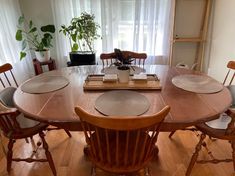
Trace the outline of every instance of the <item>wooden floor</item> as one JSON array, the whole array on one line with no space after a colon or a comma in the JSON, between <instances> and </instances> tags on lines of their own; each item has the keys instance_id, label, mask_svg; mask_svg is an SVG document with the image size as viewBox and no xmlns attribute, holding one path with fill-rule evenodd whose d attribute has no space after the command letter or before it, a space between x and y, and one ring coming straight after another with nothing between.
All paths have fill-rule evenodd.
<instances>
[{"instance_id":1,"label":"wooden floor","mask_svg":"<svg viewBox=\"0 0 235 176\"><path fill-rule=\"evenodd\" d=\"M167 137L169 133L160 133L158 141L159 151L159 157L149 165L151 176L182 176L184 175L195 146L198 139L194 133L187 131L178 131L171 140ZM58 176L89 176L91 169L91 163L84 158L83 153L83 146L85 145L83 133L79 132L72 132L72 138L69 138L63 130L49 131L46 136L46 139L49 145L55 164ZM52 174L50 169L48 163L37 163L13 162L12 169L10 176L51 176ZM208 164L196 164L192 172L192 176L229 176L234 175L232 163ZM229 142L218 140L214 142L209 141L210 149L216 153L218 157L224 157L231 158L231 150ZM23 139L15 143L14 151L16 156L24 156L28 154L30 155L32 151L32 143L27 144ZM0 150L0 176L7 176L6 167L6 160L3 153L2 148ZM204 149L199 157L202 158L208 157L207 153ZM107 176L109 175L99 170L96 175ZM43 150L39 149L39 155L43 154ZM34 136L34 141L37 141L38 137ZM6 145L6 141L4 138L4 142ZM143 176L143 173L138 174Z\"/></svg>"}]
</instances>

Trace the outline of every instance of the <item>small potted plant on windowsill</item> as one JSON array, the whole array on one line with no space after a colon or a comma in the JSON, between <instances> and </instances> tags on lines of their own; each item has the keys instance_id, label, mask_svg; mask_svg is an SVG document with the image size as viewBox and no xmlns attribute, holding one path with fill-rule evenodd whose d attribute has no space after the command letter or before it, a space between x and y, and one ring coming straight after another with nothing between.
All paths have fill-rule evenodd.
<instances>
[{"instance_id":1,"label":"small potted plant on windowsill","mask_svg":"<svg viewBox=\"0 0 235 176\"><path fill-rule=\"evenodd\" d=\"M95 40L101 37L97 34L99 28L101 27L94 21L95 17L93 14L89 14L85 12L83 12L79 17L75 18L72 19L69 26L62 25L61 28L60 32L61 32L66 36L69 38L71 49L70 55L71 65L93 65L96 63L95 58L95 52L93 46L94 40Z\"/></svg>"},{"instance_id":2,"label":"small potted plant on windowsill","mask_svg":"<svg viewBox=\"0 0 235 176\"><path fill-rule=\"evenodd\" d=\"M114 54L115 52L116 56L117 61L113 64L117 66L118 72L118 78L120 83L127 83L129 81L130 69L131 62L134 60L129 56L124 57L124 56L120 49L114 49Z\"/></svg>"},{"instance_id":3,"label":"small potted plant on windowsill","mask_svg":"<svg viewBox=\"0 0 235 176\"><path fill-rule=\"evenodd\" d=\"M26 51L27 49L36 51L35 52L36 58L41 62L46 61L50 59L50 53L49 48L53 46L52 45L51 43L53 38L51 34L55 33L55 26L53 25L46 25L41 27L39 33L39 30L30 19L29 23L25 20L24 16L20 16L18 20L18 29L15 37L17 41L22 41L22 50L20 53L20 60L22 60L26 55Z\"/></svg>"}]
</instances>

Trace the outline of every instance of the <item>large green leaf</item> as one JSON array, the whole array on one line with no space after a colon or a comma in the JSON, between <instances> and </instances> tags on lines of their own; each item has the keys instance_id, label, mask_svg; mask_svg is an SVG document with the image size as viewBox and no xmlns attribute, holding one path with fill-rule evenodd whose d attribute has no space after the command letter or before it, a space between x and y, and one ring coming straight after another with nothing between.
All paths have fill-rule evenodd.
<instances>
[{"instance_id":1,"label":"large green leaf","mask_svg":"<svg viewBox=\"0 0 235 176\"><path fill-rule=\"evenodd\" d=\"M29 23L29 28L31 29L33 25L33 23L31 19Z\"/></svg>"},{"instance_id":2,"label":"large green leaf","mask_svg":"<svg viewBox=\"0 0 235 176\"><path fill-rule=\"evenodd\" d=\"M45 25L47 26L42 26L41 29L42 32L49 32L54 33L55 31L55 26L53 25Z\"/></svg>"},{"instance_id":3,"label":"large green leaf","mask_svg":"<svg viewBox=\"0 0 235 176\"><path fill-rule=\"evenodd\" d=\"M49 33L45 33L44 36L44 38L48 38L52 39L53 38L51 34Z\"/></svg>"},{"instance_id":4,"label":"large green leaf","mask_svg":"<svg viewBox=\"0 0 235 176\"><path fill-rule=\"evenodd\" d=\"M26 55L26 53L21 51L20 54L20 60L22 60Z\"/></svg>"},{"instance_id":5,"label":"large green leaf","mask_svg":"<svg viewBox=\"0 0 235 176\"><path fill-rule=\"evenodd\" d=\"M44 46L48 48L49 46L50 48L51 38L42 38L42 42Z\"/></svg>"},{"instance_id":6,"label":"large green leaf","mask_svg":"<svg viewBox=\"0 0 235 176\"><path fill-rule=\"evenodd\" d=\"M76 43L74 43L72 49L72 51L78 51L78 44Z\"/></svg>"},{"instance_id":7,"label":"large green leaf","mask_svg":"<svg viewBox=\"0 0 235 176\"><path fill-rule=\"evenodd\" d=\"M36 29L38 28L34 27L29 31L29 33L33 33L34 32L38 30Z\"/></svg>"},{"instance_id":8,"label":"large green leaf","mask_svg":"<svg viewBox=\"0 0 235 176\"><path fill-rule=\"evenodd\" d=\"M17 30L16 35L15 37L17 41L22 41L22 30Z\"/></svg>"},{"instance_id":9,"label":"large green leaf","mask_svg":"<svg viewBox=\"0 0 235 176\"><path fill-rule=\"evenodd\" d=\"M75 42L76 43L77 38L77 34L71 34L71 37L74 43Z\"/></svg>"},{"instance_id":10,"label":"large green leaf","mask_svg":"<svg viewBox=\"0 0 235 176\"><path fill-rule=\"evenodd\" d=\"M18 24L21 25L22 25L22 24L24 21L24 16L20 16L18 20Z\"/></svg>"},{"instance_id":11,"label":"large green leaf","mask_svg":"<svg viewBox=\"0 0 235 176\"><path fill-rule=\"evenodd\" d=\"M44 46L43 42L41 41L39 45L37 46L36 47L36 51L43 51L45 49Z\"/></svg>"}]
</instances>

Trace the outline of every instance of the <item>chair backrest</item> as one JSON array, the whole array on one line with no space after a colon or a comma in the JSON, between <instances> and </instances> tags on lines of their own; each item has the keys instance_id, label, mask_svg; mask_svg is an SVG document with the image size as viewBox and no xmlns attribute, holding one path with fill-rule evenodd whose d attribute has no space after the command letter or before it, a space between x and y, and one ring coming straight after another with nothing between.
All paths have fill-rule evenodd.
<instances>
[{"instance_id":1,"label":"chair backrest","mask_svg":"<svg viewBox=\"0 0 235 176\"><path fill-rule=\"evenodd\" d=\"M233 81L235 74L235 61L229 61L227 65L228 71L225 78L223 82L223 85L225 85L226 81L229 80L228 78L230 78L230 80L228 85L231 85ZM230 74L231 70L232 71L233 71L231 76Z\"/></svg>"},{"instance_id":2,"label":"chair backrest","mask_svg":"<svg viewBox=\"0 0 235 176\"><path fill-rule=\"evenodd\" d=\"M85 135L87 143L90 148L88 155L92 162L98 167L104 170L115 173L124 173L133 172L137 171L141 169L152 159L154 151L155 145L159 132L159 128L165 117L168 113L171 107L167 106L159 112L153 115L149 116L96 116L89 114L83 110L79 107L76 107L75 110L77 114L80 118Z\"/></svg>"},{"instance_id":3,"label":"chair backrest","mask_svg":"<svg viewBox=\"0 0 235 176\"><path fill-rule=\"evenodd\" d=\"M13 68L11 64L7 63L1 66L0 67L0 75L1 75L0 79L1 83L4 88L7 87L6 84L7 82L9 86L14 86L18 87L18 84L13 74L12 69ZM3 80L2 75L4 75L4 79ZM13 81L14 83L14 84L12 83Z\"/></svg>"},{"instance_id":4,"label":"chair backrest","mask_svg":"<svg viewBox=\"0 0 235 176\"><path fill-rule=\"evenodd\" d=\"M126 58L130 57L134 59L134 61L132 63L135 65L144 65L145 63L146 58L147 60L147 54L145 53L140 53L129 51L122 51L122 53L124 57L125 58ZM102 61L103 66L108 66L116 62L116 57L117 59L115 52L111 52L113 53L102 53L100 56L100 58Z\"/></svg>"}]
</instances>

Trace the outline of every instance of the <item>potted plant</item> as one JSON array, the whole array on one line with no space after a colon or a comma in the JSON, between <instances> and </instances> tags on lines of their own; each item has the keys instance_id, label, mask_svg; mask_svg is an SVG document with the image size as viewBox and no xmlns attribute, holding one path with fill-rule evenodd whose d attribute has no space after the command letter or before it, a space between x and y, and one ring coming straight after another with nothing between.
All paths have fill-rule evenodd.
<instances>
[{"instance_id":1,"label":"potted plant","mask_svg":"<svg viewBox=\"0 0 235 176\"><path fill-rule=\"evenodd\" d=\"M130 66L129 66L133 60L130 56L128 56L124 57L124 56L120 49L114 49L114 52L116 56L117 61L114 63L117 67L118 71L118 78L120 83L125 83L129 82L130 68Z\"/></svg>"},{"instance_id":2,"label":"potted plant","mask_svg":"<svg viewBox=\"0 0 235 176\"><path fill-rule=\"evenodd\" d=\"M34 50L37 59L42 62L50 59L50 53L49 48L52 47L52 34L55 33L55 26L53 25L46 25L41 27L39 33L39 30L32 21L30 19L29 23L25 20L24 16L20 16L18 20L18 29L15 37L17 41L22 41L22 50L20 53L20 60L22 60L26 55L26 51L27 49Z\"/></svg>"},{"instance_id":3,"label":"potted plant","mask_svg":"<svg viewBox=\"0 0 235 176\"><path fill-rule=\"evenodd\" d=\"M71 65L92 65L96 63L95 60L95 52L93 46L94 40L99 38L100 36L97 32L100 27L95 21L94 22L95 17L93 14L89 14L85 12L83 12L79 17L75 18L72 19L69 26L62 25L61 28L60 32L61 32L66 36L69 38L71 49L70 55Z\"/></svg>"}]
</instances>

